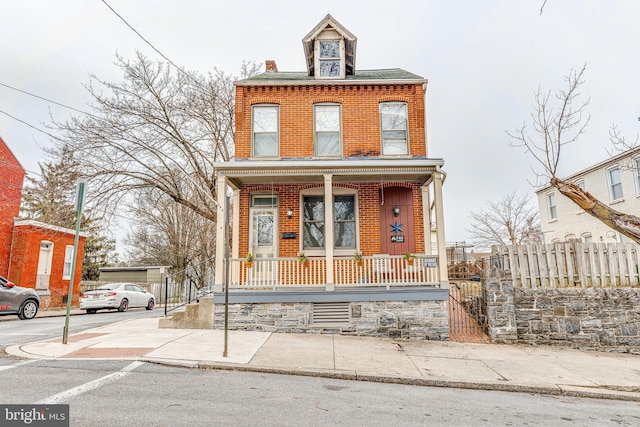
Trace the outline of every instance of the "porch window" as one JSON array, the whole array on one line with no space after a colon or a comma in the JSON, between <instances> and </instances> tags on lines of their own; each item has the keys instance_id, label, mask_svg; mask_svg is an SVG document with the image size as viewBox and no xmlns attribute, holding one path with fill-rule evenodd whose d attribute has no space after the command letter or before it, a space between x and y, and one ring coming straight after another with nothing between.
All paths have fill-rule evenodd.
<instances>
[{"instance_id":1,"label":"porch window","mask_svg":"<svg viewBox=\"0 0 640 427\"><path fill-rule=\"evenodd\" d=\"M303 201L303 244L304 248L324 248L324 196L304 196Z\"/></svg>"},{"instance_id":2,"label":"porch window","mask_svg":"<svg viewBox=\"0 0 640 427\"><path fill-rule=\"evenodd\" d=\"M341 131L341 110L340 105L322 104L318 104L314 106L315 130L315 155L320 157L325 156L342 156Z\"/></svg>"},{"instance_id":3,"label":"porch window","mask_svg":"<svg viewBox=\"0 0 640 427\"><path fill-rule=\"evenodd\" d=\"M623 199L623 192L621 180L620 168L616 166L616 167L607 170L611 201L617 201Z\"/></svg>"},{"instance_id":4,"label":"porch window","mask_svg":"<svg viewBox=\"0 0 640 427\"><path fill-rule=\"evenodd\" d=\"M255 105L252 109L252 133L253 157L277 157L279 154L279 107L276 105Z\"/></svg>"},{"instance_id":5,"label":"porch window","mask_svg":"<svg viewBox=\"0 0 640 427\"><path fill-rule=\"evenodd\" d=\"M356 248L356 226L355 195L334 195L333 200L334 226L334 245L335 249ZM305 249L321 248L325 248L324 196L314 196L303 196L303 245Z\"/></svg>"},{"instance_id":6,"label":"porch window","mask_svg":"<svg viewBox=\"0 0 640 427\"><path fill-rule=\"evenodd\" d=\"M334 226L335 248L355 248L356 244L356 225L355 204L354 195L341 195L339 196L334 196Z\"/></svg>"},{"instance_id":7,"label":"porch window","mask_svg":"<svg viewBox=\"0 0 640 427\"><path fill-rule=\"evenodd\" d=\"M69 245L65 247L65 255L63 269L63 275L62 279L65 280L70 280L71 278L71 270L73 255L73 251L74 247Z\"/></svg>"},{"instance_id":8,"label":"porch window","mask_svg":"<svg viewBox=\"0 0 640 427\"><path fill-rule=\"evenodd\" d=\"M387 102L379 104L381 129L382 147L382 155L405 155L409 153L408 146L408 121L407 104L403 102Z\"/></svg>"}]
</instances>

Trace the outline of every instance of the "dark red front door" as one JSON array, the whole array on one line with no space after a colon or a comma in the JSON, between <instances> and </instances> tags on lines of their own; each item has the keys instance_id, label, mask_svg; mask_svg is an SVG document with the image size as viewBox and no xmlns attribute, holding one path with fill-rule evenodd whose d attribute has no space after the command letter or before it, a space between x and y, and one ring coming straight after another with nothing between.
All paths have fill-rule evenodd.
<instances>
[{"instance_id":1,"label":"dark red front door","mask_svg":"<svg viewBox=\"0 0 640 427\"><path fill-rule=\"evenodd\" d=\"M414 226L414 211L412 193L411 188L395 187L385 187L381 192L381 203L383 203L380 208L381 214L381 254L400 255L405 252L415 253ZM399 213L396 215L393 208L399 208Z\"/></svg>"}]
</instances>

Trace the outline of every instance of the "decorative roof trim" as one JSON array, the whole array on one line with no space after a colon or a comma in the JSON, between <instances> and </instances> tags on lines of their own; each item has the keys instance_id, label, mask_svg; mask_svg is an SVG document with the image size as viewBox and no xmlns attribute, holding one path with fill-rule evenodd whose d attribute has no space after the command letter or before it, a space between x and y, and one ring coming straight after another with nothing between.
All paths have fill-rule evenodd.
<instances>
[{"instance_id":1,"label":"decorative roof trim","mask_svg":"<svg viewBox=\"0 0 640 427\"><path fill-rule=\"evenodd\" d=\"M428 79L421 78L419 79L365 79L331 80L326 79L318 80L245 80L233 82L237 86L323 86L327 86L338 85L342 86L357 85L379 85L402 84L428 84Z\"/></svg>"}]
</instances>

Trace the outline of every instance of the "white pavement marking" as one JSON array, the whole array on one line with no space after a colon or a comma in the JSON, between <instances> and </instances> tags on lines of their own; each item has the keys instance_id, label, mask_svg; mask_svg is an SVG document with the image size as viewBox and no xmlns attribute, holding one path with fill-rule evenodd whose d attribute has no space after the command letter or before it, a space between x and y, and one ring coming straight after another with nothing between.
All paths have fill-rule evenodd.
<instances>
[{"instance_id":1,"label":"white pavement marking","mask_svg":"<svg viewBox=\"0 0 640 427\"><path fill-rule=\"evenodd\" d=\"M0 366L0 371L2 371L18 367L35 362L37 361L35 360L29 360L25 361L19 362L18 363L11 365L4 366Z\"/></svg>"},{"instance_id":2,"label":"white pavement marking","mask_svg":"<svg viewBox=\"0 0 640 427\"><path fill-rule=\"evenodd\" d=\"M54 395L37 402L35 404L58 404L63 403L76 396L91 391L109 383L117 380L125 376L138 367L144 364L145 362L136 361L125 367L119 371L73 388Z\"/></svg>"}]
</instances>

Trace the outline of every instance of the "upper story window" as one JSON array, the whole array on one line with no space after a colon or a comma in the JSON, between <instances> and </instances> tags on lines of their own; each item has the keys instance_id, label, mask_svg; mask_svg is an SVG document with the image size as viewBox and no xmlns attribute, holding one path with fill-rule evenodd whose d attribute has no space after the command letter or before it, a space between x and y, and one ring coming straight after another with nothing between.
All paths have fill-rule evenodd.
<instances>
[{"instance_id":1,"label":"upper story window","mask_svg":"<svg viewBox=\"0 0 640 427\"><path fill-rule=\"evenodd\" d=\"M608 181L609 185L611 202L623 199L623 191L622 187L620 167L616 166L607 170Z\"/></svg>"},{"instance_id":2,"label":"upper story window","mask_svg":"<svg viewBox=\"0 0 640 427\"><path fill-rule=\"evenodd\" d=\"M408 145L408 121L407 104L403 102L387 102L379 104L382 145L382 155L405 155L409 154Z\"/></svg>"},{"instance_id":3,"label":"upper story window","mask_svg":"<svg viewBox=\"0 0 640 427\"><path fill-rule=\"evenodd\" d=\"M547 194L548 215L550 221L556 219L557 217L557 207L555 201L555 194L552 192Z\"/></svg>"},{"instance_id":4,"label":"upper story window","mask_svg":"<svg viewBox=\"0 0 640 427\"><path fill-rule=\"evenodd\" d=\"M339 77L342 75L341 70L341 57L340 40L320 40L319 43L318 53L319 65L319 77Z\"/></svg>"},{"instance_id":5,"label":"upper story window","mask_svg":"<svg viewBox=\"0 0 640 427\"><path fill-rule=\"evenodd\" d=\"M252 108L252 139L253 157L275 157L279 156L279 107L276 105L254 105Z\"/></svg>"},{"instance_id":6,"label":"upper story window","mask_svg":"<svg viewBox=\"0 0 640 427\"><path fill-rule=\"evenodd\" d=\"M342 155L341 126L341 109L340 105L332 104L318 104L314 106L315 144L315 155L319 157L337 157Z\"/></svg>"},{"instance_id":7,"label":"upper story window","mask_svg":"<svg viewBox=\"0 0 640 427\"><path fill-rule=\"evenodd\" d=\"M637 158L633 160L633 166L635 182L637 194L640 195L640 158Z\"/></svg>"}]
</instances>

